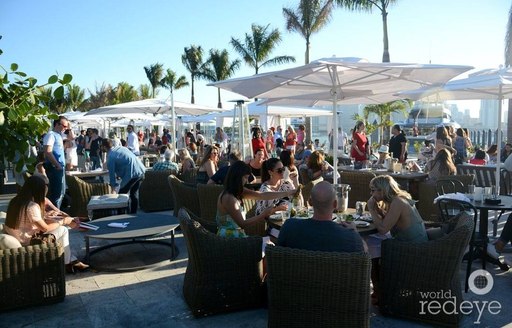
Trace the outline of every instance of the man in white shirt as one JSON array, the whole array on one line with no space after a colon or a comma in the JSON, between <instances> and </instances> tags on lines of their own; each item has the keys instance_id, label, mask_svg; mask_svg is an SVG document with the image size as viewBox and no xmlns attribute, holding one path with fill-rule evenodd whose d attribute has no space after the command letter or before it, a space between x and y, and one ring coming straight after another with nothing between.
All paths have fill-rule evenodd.
<instances>
[{"instance_id":1,"label":"man in white shirt","mask_svg":"<svg viewBox=\"0 0 512 328\"><path fill-rule=\"evenodd\" d=\"M139 144L139 140L137 134L135 133L132 125L128 125L127 128L128 135L127 136L127 148L131 151L136 155L140 155Z\"/></svg>"}]
</instances>

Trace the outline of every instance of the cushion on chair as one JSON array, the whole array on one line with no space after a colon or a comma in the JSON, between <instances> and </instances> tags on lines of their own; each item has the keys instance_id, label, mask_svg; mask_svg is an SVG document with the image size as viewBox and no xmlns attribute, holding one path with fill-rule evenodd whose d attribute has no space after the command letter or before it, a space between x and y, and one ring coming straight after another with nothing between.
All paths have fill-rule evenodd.
<instances>
[{"instance_id":1,"label":"cushion on chair","mask_svg":"<svg viewBox=\"0 0 512 328\"><path fill-rule=\"evenodd\" d=\"M0 233L0 249L9 249L18 248L22 247L22 246L18 240L14 237L4 233Z\"/></svg>"},{"instance_id":2,"label":"cushion on chair","mask_svg":"<svg viewBox=\"0 0 512 328\"><path fill-rule=\"evenodd\" d=\"M427 235L429 240L436 240L446 235L446 234L441 227L434 227L436 228L432 228L426 229Z\"/></svg>"}]
</instances>

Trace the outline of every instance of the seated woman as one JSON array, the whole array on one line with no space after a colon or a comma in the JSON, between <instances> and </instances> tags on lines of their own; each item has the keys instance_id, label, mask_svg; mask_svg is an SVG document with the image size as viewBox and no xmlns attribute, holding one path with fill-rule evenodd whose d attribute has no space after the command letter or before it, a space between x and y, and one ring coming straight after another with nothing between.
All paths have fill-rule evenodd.
<instances>
[{"instance_id":1,"label":"seated woman","mask_svg":"<svg viewBox=\"0 0 512 328\"><path fill-rule=\"evenodd\" d=\"M261 171L265 156L264 150L261 148L259 148L254 150L254 157L245 162L249 165L252 174L256 179L253 183L257 183L261 182Z\"/></svg>"},{"instance_id":2,"label":"seated woman","mask_svg":"<svg viewBox=\"0 0 512 328\"><path fill-rule=\"evenodd\" d=\"M449 175L456 175L456 167L453 162L451 153L445 148L441 148L437 153L434 159L430 160L425 167L425 172L429 174L429 181L435 182L440 176Z\"/></svg>"},{"instance_id":3,"label":"seated woman","mask_svg":"<svg viewBox=\"0 0 512 328\"><path fill-rule=\"evenodd\" d=\"M477 151L476 149L475 155L469 162L470 164L481 165L486 165L487 163L486 159L485 161L486 154L483 150L479 149Z\"/></svg>"},{"instance_id":4,"label":"seated woman","mask_svg":"<svg viewBox=\"0 0 512 328\"><path fill-rule=\"evenodd\" d=\"M283 177L287 180L291 181L292 182L294 187L297 188L299 187L299 177L298 170L294 163L294 158L289 150L283 150L279 156L282 163L285 169L285 173Z\"/></svg>"},{"instance_id":5,"label":"seated woman","mask_svg":"<svg viewBox=\"0 0 512 328\"><path fill-rule=\"evenodd\" d=\"M490 163L496 163L497 161L497 154L498 156L497 149L497 145L495 144L493 144L487 151L486 153L488 157L488 158L486 157L487 162Z\"/></svg>"},{"instance_id":6,"label":"seated woman","mask_svg":"<svg viewBox=\"0 0 512 328\"><path fill-rule=\"evenodd\" d=\"M54 219L46 218L46 195L48 188L44 179L40 176L31 176L25 183L19 192L9 203L5 225L5 229L8 234L15 237L23 245L29 245L33 236L37 233L49 233L55 236L57 240L64 248L64 260L67 272L72 273L76 270L85 270L89 266L77 260L71 253L68 230L65 226L69 226L72 228L78 227L79 222L68 216L57 218L60 215L55 215ZM59 210L53 208L54 214L63 214L61 213L55 213Z\"/></svg>"},{"instance_id":7,"label":"seated woman","mask_svg":"<svg viewBox=\"0 0 512 328\"><path fill-rule=\"evenodd\" d=\"M287 180L283 178L285 170L286 169L281 161L277 158L272 158L264 162L262 172L262 180L263 182L260 188L259 192L266 192L287 191L291 190L296 189L289 179ZM282 199L274 199L270 200L257 200L256 215L260 214L269 208L273 208L278 206L278 204L282 203Z\"/></svg>"},{"instance_id":8,"label":"seated woman","mask_svg":"<svg viewBox=\"0 0 512 328\"><path fill-rule=\"evenodd\" d=\"M194 161L189 152L186 148L178 149L178 153L181 165L180 173L185 173L191 170L195 169L196 166Z\"/></svg>"},{"instance_id":9,"label":"seated woman","mask_svg":"<svg viewBox=\"0 0 512 328\"><path fill-rule=\"evenodd\" d=\"M270 200L293 196L297 190L293 189L285 191L273 192L263 192L251 190L244 187L251 173L250 167L242 161L238 161L232 165L226 177L224 186L224 190L219 196L217 203L217 211L216 220L219 228L217 234L221 236L238 238L247 236L244 231L244 228L262 221L279 210L285 210L287 205L282 205L275 207L271 207L267 208L257 215L251 218L245 218L246 213L243 207L243 198L265 200Z\"/></svg>"},{"instance_id":10,"label":"seated woman","mask_svg":"<svg viewBox=\"0 0 512 328\"><path fill-rule=\"evenodd\" d=\"M409 193L401 189L398 184L391 176L385 175L374 177L370 182L370 186L371 196L368 201L367 205L375 226L380 234L371 235L366 238L368 246L369 252L372 258L372 266L371 277L374 288L373 298L378 298L379 294L379 263L381 255L380 248L382 240L388 238L390 232L392 237L398 240L408 242L423 242L428 240L423 221L415 206L415 202Z\"/></svg>"},{"instance_id":11,"label":"seated woman","mask_svg":"<svg viewBox=\"0 0 512 328\"><path fill-rule=\"evenodd\" d=\"M204 156L201 162L200 162L196 180L197 183L206 184L211 177L216 173L217 169L217 165L219 157L219 148L215 146L207 146Z\"/></svg>"}]
</instances>

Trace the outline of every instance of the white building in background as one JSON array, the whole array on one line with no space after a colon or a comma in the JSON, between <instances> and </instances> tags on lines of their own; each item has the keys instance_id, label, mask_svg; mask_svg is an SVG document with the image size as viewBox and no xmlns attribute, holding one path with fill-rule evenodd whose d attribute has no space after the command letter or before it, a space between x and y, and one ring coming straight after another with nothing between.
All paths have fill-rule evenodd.
<instances>
[{"instance_id":1,"label":"white building in background","mask_svg":"<svg viewBox=\"0 0 512 328\"><path fill-rule=\"evenodd\" d=\"M499 105L498 100L488 99L482 99L481 103L479 115L482 126L491 129L497 129L498 113L498 109Z\"/></svg>"}]
</instances>

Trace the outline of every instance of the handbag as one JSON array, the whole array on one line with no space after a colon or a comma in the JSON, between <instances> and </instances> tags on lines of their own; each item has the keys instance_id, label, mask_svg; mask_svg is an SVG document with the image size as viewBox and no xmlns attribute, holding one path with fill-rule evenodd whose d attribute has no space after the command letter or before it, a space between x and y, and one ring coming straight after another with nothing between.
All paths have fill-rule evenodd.
<instances>
[{"instance_id":1,"label":"handbag","mask_svg":"<svg viewBox=\"0 0 512 328\"><path fill-rule=\"evenodd\" d=\"M52 234L45 234L40 232L36 232L32 237L30 241L30 245L52 244L56 244L58 242L57 241L56 237Z\"/></svg>"}]
</instances>

